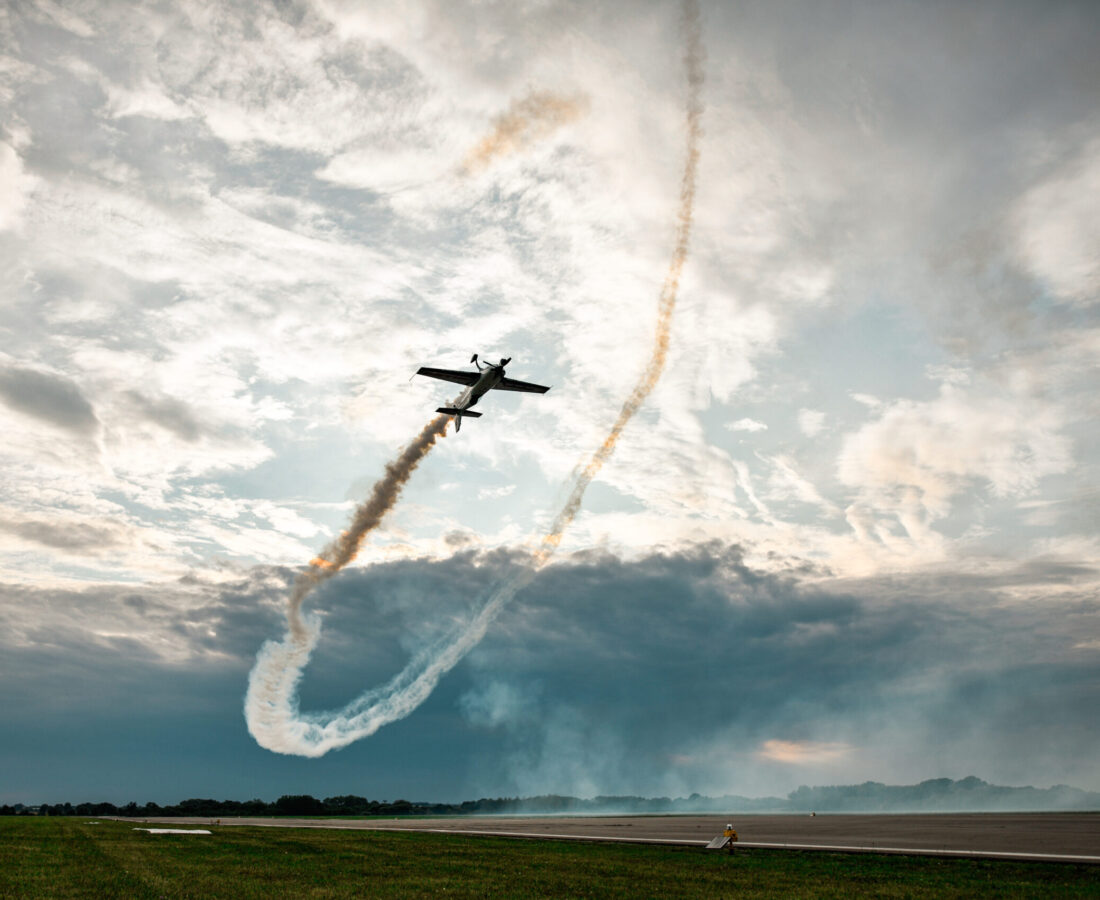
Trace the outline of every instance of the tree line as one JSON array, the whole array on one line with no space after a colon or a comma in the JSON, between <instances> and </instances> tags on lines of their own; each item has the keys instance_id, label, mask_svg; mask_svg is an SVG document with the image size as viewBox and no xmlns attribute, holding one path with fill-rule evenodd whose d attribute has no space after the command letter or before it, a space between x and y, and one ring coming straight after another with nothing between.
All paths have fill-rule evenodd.
<instances>
[{"instance_id":1,"label":"tree line","mask_svg":"<svg viewBox=\"0 0 1100 900\"><path fill-rule=\"evenodd\" d=\"M318 799L310 795L284 795L274 802L194 799L167 806L152 803L117 806L109 802L0 806L0 815L121 816L138 818L183 816L217 818L269 816L381 816L580 813L761 812L844 811L905 811L1100 810L1100 794L1062 785L1046 788L996 786L972 776L955 782L947 778L926 780L917 785L900 786L871 782L855 785L801 787L784 797L749 798L735 795L712 797L695 794L685 798L622 796L600 796L585 799L559 795L481 799L456 803L418 803L401 799L390 802L349 795Z\"/></svg>"},{"instance_id":2,"label":"tree line","mask_svg":"<svg viewBox=\"0 0 1100 900\"><path fill-rule=\"evenodd\" d=\"M444 815L592 812L612 809L627 812L664 812L709 808L716 809L761 802L738 797L708 798L695 793L688 798L647 798L636 796L601 796L585 799L562 795L486 798L455 803L423 803L404 800L380 801L353 795L345 795L318 799L310 795L285 795L270 803L260 799L244 801L192 798L176 804L162 806L155 803L115 805L109 802L62 803L27 806L20 804L0 806L0 815L168 817L346 816ZM769 806L781 801L770 797L766 802Z\"/></svg>"},{"instance_id":3,"label":"tree line","mask_svg":"<svg viewBox=\"0 0 1100 900\"><path fill-rule=\"evenodd\" d=\"M195 798L184 800L176 804L162 805L152 802L141 804L133 802L120 806L107 802L62 803L27 806L20 804L0 806L0 815L87 816L164 817L322 816L395 815L434 812L437 805L417 804L401 799L392 802L373 800L352 795L331 797L322 800L309 795L284 795L272 803L257 799L244 801Z\"/></svg>"}]
</instances>

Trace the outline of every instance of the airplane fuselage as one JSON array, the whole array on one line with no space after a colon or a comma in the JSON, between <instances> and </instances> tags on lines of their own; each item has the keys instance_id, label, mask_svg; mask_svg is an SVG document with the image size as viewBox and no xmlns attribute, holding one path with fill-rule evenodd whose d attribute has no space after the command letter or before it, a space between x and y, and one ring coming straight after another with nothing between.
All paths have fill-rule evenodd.
<instances>
[{"instance_id":1,"label":"airplane fuselage","mask_svg":"<svg viewBox=\"0 0 1100 900\"><path fill-rule=\"evenodd\" d=\"M473 407L483 395L494 388L505 376L505 370L503 366L487 365L480 374L478 380L464 391L453 403L454 408L464 410Z\"/></svg>"}]
</instances>

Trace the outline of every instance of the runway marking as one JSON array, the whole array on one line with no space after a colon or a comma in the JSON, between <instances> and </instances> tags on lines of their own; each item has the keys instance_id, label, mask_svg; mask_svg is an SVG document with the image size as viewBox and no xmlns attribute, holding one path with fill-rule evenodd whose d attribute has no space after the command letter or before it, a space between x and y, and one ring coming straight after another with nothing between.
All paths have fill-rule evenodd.
<instances>
[{"instance_id":1,"label":"runway marking","mask_svg":"<svg viewBox=\"0 0 1100 900\"><path fill-rule=\"evenodd\" d=\"M421 831L444 834L455 834L514 837L598 841L624 843L669 844L706 846L708 840L700 840L669 838L639 838L619 836L609 836L582 834L564 834L541 832L490 831L473 829L458 829L436 828L428 829L386 828L381 830L394 831L398 830Z\"/></svg>"},{"instance_id":2,"label":"runway marking","mask_svg":"<svg viewBox=\"0 0 1100 900\"><path fill-rule=\"evenodd\" d=\"M748 842L738 842L737 846L770 849L791 849L830 850L842 852L859 852L972 857L987 857L1026 860L1042 860L1076 862L1100 863L1100 856L1090 855L1056 854L1032 852L922 848L913 848L858 845L836 845Z\"/></svg>"},{"instance_id":3,"label":"runway marking","mask_svg":"<svg viewBox=\"0 0 1100 900\"><path fill-rule=\"evenodd\" d=\"M769 849L814 850L848 852L973 857L1096 863L1100 863L1100 856L1006 851L892 847L872 845L832 845L738 841L734 847ZM675 838L635 838L582 834L564 834L541 832L523 832L436 828L430 829L398 829L389 828L380 830L420 830L433 833L597 841L627 843L705 846L709 841Z\"/></svg>"},{"instance_id":4,"label":"runway marking","mask_svg":"<svg viewBox=\"0 0 1100 900\"><path fill-rule=\"evenodd\" d=\"M210 835L212 831L201 829L184 829L162 828L134 828L135 831L143 831L152 834L189 834Z\"/></svg>"}]
</instances>

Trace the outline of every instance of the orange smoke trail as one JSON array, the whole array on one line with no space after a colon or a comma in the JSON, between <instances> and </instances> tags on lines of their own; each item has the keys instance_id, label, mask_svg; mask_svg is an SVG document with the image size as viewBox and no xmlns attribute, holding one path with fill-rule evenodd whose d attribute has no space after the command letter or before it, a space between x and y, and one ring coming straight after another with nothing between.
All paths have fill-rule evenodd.
<instances>
[{"instance_id":1,"label":"orange smoke trail","mask_svg":"<svg viewBox=\"0 0 1100 900\"><path fill-rule=\"evenodd\" d=\"M535 555L535 565L540 568L551 558L578 512L586 489L613 453L621 434L658 382L665 368L669 348L671 322L677 299L682 271L688 255L692 228L703 111L701 93L704 77L703 66L705 58L701 40L698 4L692 0L687 0L684 11L686 42L684 57L689 89L687 109L687 156L681 183L675 245L669 267L659 297L657 326L652 353L645 369L623 406L607 437L575 480L572 491Z\"/></svg>"},{"instance_id":2,"label":"orange smoke trail","mask_svg":"<svg viewBox=\"0 0 1100 900\"><path fill-rule=\"evenodd\" d=\"M484 168L496 159L521 149L533 142L547 136L563 125L580 117L588 108L588 98L582 95L568 97L546 92L532 92L522 99L513 101L506 112L495 120L493 131L469 152L461 168L467 175Z\"/></svg>"},{"instance_id":3,"label":"orange smoke trail","mask_svg":"<svg viewBox=\"0 0 1100 900\"><path fill-rule=\"evenodd\" d=\"M406 446L398 457L386 465L385 474L375 485L369 498L356 508L350 526L310 562L310 568L301 573L296 580L289 599L288 620L293 637L300 642L307 637L300 614L303 601L314 587L336 574L357 556L365 537L379 525L386 513L392 509L411 475L439 438L443 437L451 420L447 415L439 415L423 428L416 438Z\"/></svg>"}]
</instances>

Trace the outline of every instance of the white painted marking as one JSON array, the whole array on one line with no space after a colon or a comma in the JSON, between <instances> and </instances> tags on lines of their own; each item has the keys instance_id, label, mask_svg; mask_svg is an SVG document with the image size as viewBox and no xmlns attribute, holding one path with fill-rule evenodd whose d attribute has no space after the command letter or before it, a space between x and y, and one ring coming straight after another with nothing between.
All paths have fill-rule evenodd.
<instances>
[{"instance_id":1,"label":"white painted marking","mask_svg":"<svg viewBox=\"0 0 1100 900\"><path fill-rule=\"evenodd\" d=\"M135 828L132 830L143 831L153 834L201 834L208 835L213 832L203 829L182 829L160 828Z\"/></svg>"},{"instance_id":2,"label":"white painted marking","mask_svg":"<svg viewBox=\"0 0 1100 900\"><path fill-rule=\"evenodd\" d=\"M831 850L847 852L873 852L926 855L976 857L991 857L1022 860L1039 859L1063 861L1100 862L1100 856L1090 855L1056 854L1033 852L1017 852L982 850L962 850L927 848L911 848L870 845L830 845L806 844L750 842L740 842L738 846L774 849L794 849Z\"/></svg>"},{"instance_id":3,"label":"white painted marking","mask_svg":"<svg viewBox=\"0 0 1100 900\"><path fill-rule=\"evenodd\" d=\"M508 831L466 830L438 828L432 829L399 829L413 831L424 831L442 834L454 834L540 838L627 843L694 845L704 846L709 842L705 840L646 838L637 838L618 836L604 836L579 833L569 834L562 834L542 832L512 832Z\"/></svg>"},{"instance_id":4,"label":"white painted marking","mask_svg":"<svg viewBox=\"0 0 1100 900\"><path fill-rule=\"evenodd\" d=\"M1099 863L1100 856L1019 852L892 847L872 845L832 845L754 842L739 841L737 847L771 849L819 850L846 852L871 852L919 855L974 857L989 857L1025 860L1031 859ZM635 838L582 834L567 834L447 829L438 828L422 830L445 834L457 834L582 840L627 843L694 845L706 845L708 841L670 838L666 839Z\"/></svg>"}]
</instances>

